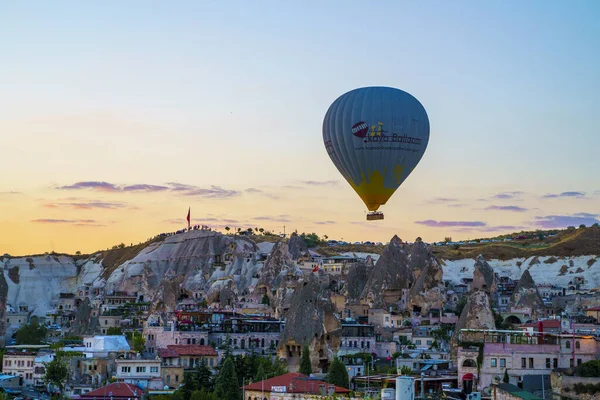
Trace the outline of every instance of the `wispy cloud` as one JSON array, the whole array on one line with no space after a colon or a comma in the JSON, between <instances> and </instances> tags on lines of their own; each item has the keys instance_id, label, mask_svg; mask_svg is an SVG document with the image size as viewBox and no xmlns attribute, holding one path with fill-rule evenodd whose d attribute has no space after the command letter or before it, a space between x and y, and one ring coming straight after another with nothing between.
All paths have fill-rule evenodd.
<instances>
[{"instance_id":1,"label":"wispy cloud","mask_svg":"<svg viewBox=\"0 0 600 400\"><path fill-rule=\"evenodd\" d=\"M597 218L599 215L586 213L579 213L571 215L553 215L536 217L533 225L538 227L550 229L555 228L565 228L569 226L578 226L582 224L589 226L600 222Z\"/></svg>"},{"instance_id":2,"label":"wispy cloud","mask_svg":"<svg viewBox=\"0 0 600 400\"><path fill-rule=\"evenodd\" d=\"M41 224L60 224L64 225L85 226L92 226L96 227L103 226L105 225L99 223L95 220L91 220L87 219L88 220L65 219L35 219L30 222Z\"/></svg>"},{"instance_id":3,"label":"wispy cloud","mask_svg":"<svg viewBox=\"0 0 600 400\"><path fill-rule=\"evenodd\" d=\"M487 207L483 210L490 211L503 211L520 212L524 212L528 210L529 209L521 207L517 206L511 205L504 206L492 205Z\"/></svg>"},{"instance_id":4,"label":"wispy cloud","mask_svg":"<svg viewBox=\"0 0 600 400\"><path fill-rule=\"evenodd\" d=\"M573 191L567 191L569 192L564 192L557 194L547 194L543 196L541 197L545 199L560 198L583 198L586 196L585 192Z\"/></svg>"},{"instance_id":5,"label":"wispy cloud","mask_svg":"<svg viewBox=\"0 0 600 400\"><path fill-rule=\"evenodd\" d=\"M219 186L213 185L206 188L173 182L168 183L165 185L139 184L125 185L118 185L102 181L85 181L75 183L71 185L58 186L57 189L64 190L92 190L106 192L138 192L142 193L161 192L169 191L179 193L186 196L209 198L226 198L238 196L242 193L236 190L226 189Z\"/></svg>"},{"instance_id":6,"label":"wispy cloud","mask_svg":"<svg viewBox=\"0 0 600 400\"><path fill-rule=\"evenodd\" d=\"M323 181L317 181L309 180L307 181L302 181L301 183L305 185L314 186L327 186L336 185L340 182L335 180Z\"/></svg>"},{"instance_id":7,"label":"wispy cloud","mask_svg":"<svg viewBox=\"0 0 600 400\"><path fill-rule=\"evenodd\" d=\"M71 185L60 186L56 189L65 190L76 190L89 189L98 191L111 192L115 192L120 191L120 188L113 184L107 182L101 181L83 181L81 182L77 182Z\"/></svg>"},{"instance_id":8,"label":"wispy cloud","mask_svg":"<svg viewBox=\"0 0 600 400\"><path fill-rule=\"evenodd\" d=\"M333 221L316 221L318 222L314 222L314 224L321 225L326 225L335 224L335 222Z\"/></svg>"},{"instance_id":9,"label":"wispy cloud","mask_svg":"<svg viewBox=\"0 0 600 400\"><path fill-rule=\"evenodd\" d=\"M245 192L250 193L264 193L264 191L259 189L253 188L249 188L245 189Z\"/></svg>"},{"instance_id":10,"label":"wispy cloud","mask_svg":"<svg viewBox=\"0 0 600 400\"><path fill-rule=\"evenodd\" d=\"M0 191L0 196L8 196L19 195L23 194L22 192L14 191L2 191L1 193Z\"/></svg>"},{"instance_id":11,"label":"wispy cloud","mask_svg":"<svg viewBox=\"0 0 600 400\"><path fill-rule=\"evenodd\" d=\"M437 203L435 204L444 203L450 203L458 201L458 199L454 198L438 197L436 197L428 201L431 203Z\"/></svg>"},{"instance_id":12,"label":"wispy cloud","mask_svg":"<svg viewBox=\"0 0 600 400\"><path fill-rule=\"evenodd\" d=\"M157 185L143 184L137 184L133 185L124 186L121 191L128 192L159 192L168 190L170 189L166 186Z\"/></svg>"},{"instance_id":13,"label":"wispy cloud","mask_svg":"<svg viewBox=\"0 0 600 400\"><path fill-rule=\"evenodd\" d=\"M128 206L126 203L119 202L101 201L73 201L71 202L53 202L45 203L43 206L47 208L69 208L77 210L103 209L107 209L111 210L124 208Z\"/></svg>"},{"instance_id":14,"label":"wispy cloud","mask_svg":"<svg viewBox=\"0 0 600 400\"><path fill-rule=\"evenodd\" d=\"M280 214L282 215L272 216L261 216L252 218L252 220L263 221L284 222L290 222L290 216L287 214Z\"/></svg>"},{"instance_id":15,"label":"wispy cloud","mask_svg":"<svg viewBox=\"0 0 600 400\"><path fill-rule=\"evenodd\" d=\"M488 225L484 222L480 221L446 221L426 220L421 221L415 221L416 224L422 225L430 227L482 227Z\"/></svg>"},{"instance_id":16,"label":"wispy cloud","mask_svg":"<svg viewBox=\"0 0 600 400\"><path fill-rule=\"evenodd\" d=\"M490 232L488 233L495 232L516 232L529 228L524 226L504 225L498 226L486 226L478 227L462 228L458 230L461 232Z\"/></svg>"},{"instance_id":17,"label":"wispy cloud","mask_svg":"<svg viewBox=\"0 0 600 400\"><path fill-rule=\"evenodd\" d=\"M448 204L447 207L458 208L465 207L468 205L463 203L462 203L459 203L455 204Z\"/></svg>"},{"instance_id":18,"label":"wispy cloud","mask_svg":"<svg viewBox=\"0 0 600 400\"><path fill-rule=\"evenodd\" d=\"M248 188L244 190L247 193L254 194L273 199L278 199L281 197L277 195L260 189L254 188Z\"/></svg>"},{"instance_id":19,"label":"wispy cloud","mask_svg":"<svg viewBox=\"0 0 600 400\"><path fill-rule=\"evenodd\" d=\"M521 191L508 191L506 192L501 192L491 197L494 199L513 199L521 196L525 193Z\"/></svg>"}]
</instances>

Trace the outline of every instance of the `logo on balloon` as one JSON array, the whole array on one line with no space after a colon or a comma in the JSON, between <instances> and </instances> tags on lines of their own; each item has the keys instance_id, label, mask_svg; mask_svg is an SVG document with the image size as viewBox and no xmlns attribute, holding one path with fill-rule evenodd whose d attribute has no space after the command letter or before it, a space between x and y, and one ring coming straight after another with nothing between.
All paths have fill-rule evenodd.
<instances>
[{"instance_id":1,"label":"logo on balloon","mask_svg":"<svg viewBox=\"0 0 600 400\"><path fill-rule=\"evenodd\" d=\"M352 131L353 135L360 138L364 138L367 134L369 130L369 126L366 122L362 121L357 123L352 126Z\"/></svg>"}]
</instances>

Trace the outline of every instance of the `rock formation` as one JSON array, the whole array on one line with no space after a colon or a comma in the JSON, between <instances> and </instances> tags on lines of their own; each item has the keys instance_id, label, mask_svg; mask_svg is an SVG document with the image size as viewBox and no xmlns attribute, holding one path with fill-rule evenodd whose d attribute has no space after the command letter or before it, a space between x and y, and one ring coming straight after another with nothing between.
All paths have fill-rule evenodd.
<instances>
[{"instance_id":1,"label":"rock formation","mask_svg":"<svg viewBox=\"0 0 600 400\"><path fill-rule=\"evenodd\" d=\"M359 261L349 267L347 275L343 293L346 298L346 304L358 304L362 293L374 267L372 258L369 255L364 262Z\"/></svg>"},{"instance_id":2,"label":"rock formation","mask_svg":"<svg viewBox=\"0 0 600 400\"><path fill-rule=\"evenodd\" d=\"M539 293L532 277L528 270L525 270L522 275L511 296L509 302L509 306L516 308L531 308L532 313L535 318L544 316L545 305Z\"/></svg>"},{"instance_id":3,"label":"rock formation","mask_svg":"<svg viewBox=\"0 0 600 400\"><path fill-rule=\"evenodd\" d=\"M461 329L495 329L495 319L491 307L488 293L480 290L473 293L469 296L466 304L455 327L455 330L451 340L451 356L454 361L456 360L457 348L460 333ZM480 334L476 333L462 333L462 341L477 341L481 340Z\"/></svg>"},{"instance_id":4,"label":"rock formation","mask_svg":"<svg viewBox=\"0 0 600 400\"><path fill-rule=\"evenodd\" d=\"M376 307L380 308L385 307L389 304L396 304L403 296L404 291L408 290L413 282L413 277L409 262L407 250L398 236L394 236L388 245L384 248L381 256L375 265L361 296L363 302L367 303L371 308Z\"/></svg>"},{"instance_id":5,"label":"rock formation","mask_svg":"<svg viewBox=\"0 0 600 400\"><path fill-rule=\"evenodd\" d=\"M475 263L475 267L473 275L473 282L471 288L472 292L473 291L483 290L489 293L495 293L497 288L497 281L495 272L482 255L479 255Z\"/></svg>"},{"instance_id":6,"label":"rock formation","mask_svg":"<svg viewBox=\"0 0 600 400\"><path fill-rule=\"evenodd\" d=\"M415 281L410 290L408 296L408 307L412 309L416 307L420 308L423 316L432 308L442 309L444 303L446 298L446 291L445 286L442 280L443 272L438 260L433 256L430 248L421 241L416 241L411 249L410 256L410 264Z\"/></svg>"},{"instance_id":7,"label":"rock formation","mask_svg":"<svg viewBox=\"0 0 600 400\"><path fill-rule=\"evenodd\" d=\"M94 334L98 325L98 317L92 317L92 310L89 299L86 298L82 301L77 310L75 315L75 319L73 322L72 327L69 333L74 336L78 336L89 335Z\"/></svg>"},{"instance_id":8,"label":"rock formation","mask_svg":"<svg viewBox=\"0 0 600 400\"><path fill-rule=\"evenodd\" d=\"M4 276L4 274L0 274L0 346L4 347L5 343L5 337L7 328L6 317L6 308L8 292L8 285Z\"/></svg>"},{"instance_id":9,"label":"rock formation","mask_svg":"<svg viewBox=\"0 0 600 400\"><path fill-rule=\"evenodd\" d=\"M289 240L287 244L289 252L293 260L296 260L302 256L308 254L308 249L306 244L302 238L295 233L291 235Z\"/></svg>"},{"instance_id":10,"label":"rock formation","mask_svg":"<svg viewBox=\"0 0 600 400\"><path fill-rule=\"evenodd\" d=\"M303 345L309 346L314 371L320 371L332 362L341 342L341 324L335 314L335 307L331 301L328 289L329 280L318 278L320 277L311 273L297 290L292 299L290 308L286 316L286 323L278 349L278 356L287 359L289 371L298 371L300 360L300 356Z\"/></svg>"}]
</instances>

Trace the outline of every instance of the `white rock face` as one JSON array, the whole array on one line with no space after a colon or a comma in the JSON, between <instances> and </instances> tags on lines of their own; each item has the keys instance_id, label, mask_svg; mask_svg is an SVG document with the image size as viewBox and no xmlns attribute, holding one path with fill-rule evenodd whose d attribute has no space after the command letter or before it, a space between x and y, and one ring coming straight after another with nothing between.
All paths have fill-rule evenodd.
<instances>
[{"instance_id":1,"label":"white rock face","mask_svg":"<svg viewBox=\"0 0 600 400\"><path fill-rule=\"evenodd\" d=\"M596 260L596 256L560 257L554 261L552 257L531 257L527 259L513 259L504 261L492 259L487 261L499 276L507 276L514 280L519 280L524 271L528 269L536 284L551 284L562 287L568 287L570 282L576 277L583 277L585 281L584 288L591 288L600 286L600 259L588 267L591 258ZM443 280L458 284L464 278L473 278L475 259L462 259L460 260L446 260L442 262ZM545 263L546 260L555 262Z\"/></svg>"},{"instance_id":2,"label":"white rock face","mask_svg":"<svg viewBox=\"0 0 600 400\"><path fill-rule=\"evenodd\" d=\"M92 261L79 262L79 268L71 257L46 255L42 256L6 259L0 261L8 287L7 304L18 311L20 305L27 305L34 316L45 316L47 312L55 309L61 292L75 293L79 287L85 284L90 284L96 280L102 271L102 266Z\"/></svg>"}]
</instances>

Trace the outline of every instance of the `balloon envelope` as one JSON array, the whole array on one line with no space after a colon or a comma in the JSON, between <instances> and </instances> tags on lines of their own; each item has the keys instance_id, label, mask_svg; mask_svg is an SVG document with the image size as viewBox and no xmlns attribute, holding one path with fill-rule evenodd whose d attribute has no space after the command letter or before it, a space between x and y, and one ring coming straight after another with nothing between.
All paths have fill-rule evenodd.
<instances>
[{"instance_id":1,"label":"balloon envelope","mask_svg":"<svg viewBox=\"0 0 600 400\"><path fill-rule=\"evenodd\" d=\"M366 87L353 90L344 94L334 101L326 113L323 124L323 138L326 149L336 167L361 198L370 211L375 211L386 202L410 174L422 158L428 144L430 127L427 113L419 101L408 93L398 89L386 87Z\"/></svg>"}]
</instances>

